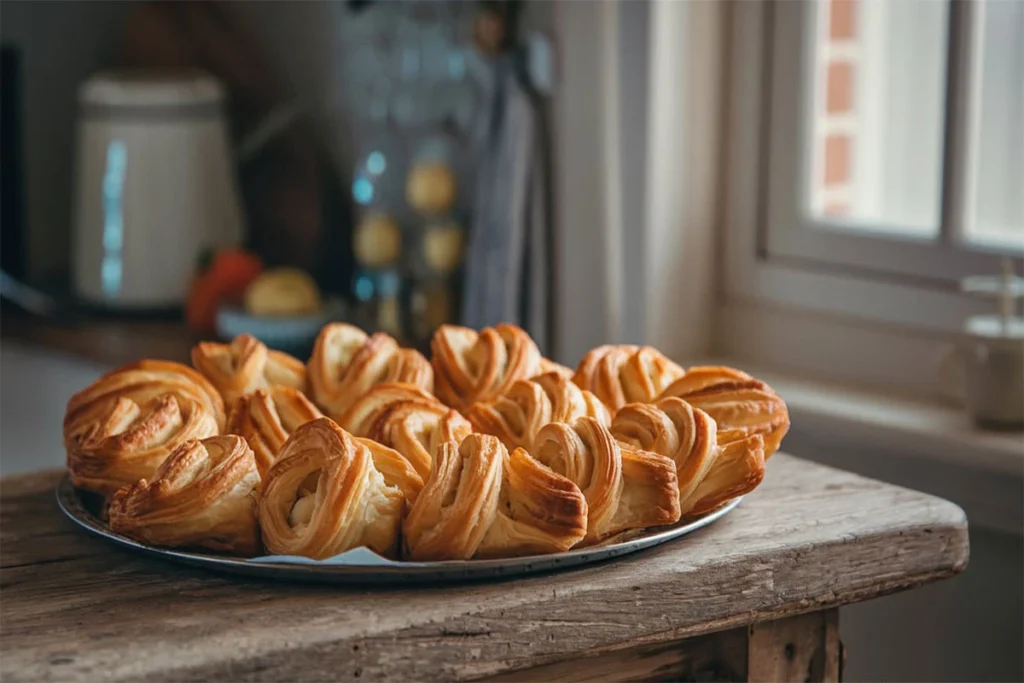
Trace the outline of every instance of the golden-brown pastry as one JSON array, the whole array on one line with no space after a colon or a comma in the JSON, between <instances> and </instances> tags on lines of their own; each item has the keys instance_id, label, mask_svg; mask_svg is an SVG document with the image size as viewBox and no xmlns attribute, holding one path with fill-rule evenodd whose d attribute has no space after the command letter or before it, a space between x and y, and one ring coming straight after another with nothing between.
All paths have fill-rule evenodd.
<instances>
[{"instance_id":1,"label":"golden-brown pastry","mask_svg":"<svg viewBox=\"0 0 1024 683\"><path fill-rule=\"evenodd\" d=\"M305 392L306 374L304 363L288 354L268 349L262 342L248 334L238 335L230 344L211 342L201 342L194 346L191 352L192 365L207 378L220 393L226 406L229 410L239 398L258 389L278 385L285 385Z\"/></svg>"},{"instance_id":2,"label":"golden-brown pastry","mask_svg":"<svg viewBox=\"0 0 1024 683\"><path fill-rule=\"evenodd\" d=\"M652 347L641 347L629 345L605 345L593 349L583 358L574 376L574 382L579 386L592 392L606 404L613 413L626 404L635 402L650 403L660 396L667 386L683 375L683 369Z\"/></svg>"},{"instance_id":3,"label":"golden-brown pastry","mask_svg":"<svg viewBox=\"0 0 1024 683\"><path fill-rule=\"evenodd\" d=\"M586 533L587 503L577 486L535 461L520 448L509 453L496 437L472 433L460 442L449 440L440 447L433 469L420 496L410 510L403 527L407 558L416 561L447 560L466 560L472 558L518 556L566 551L580 541Z\"/></svg>"},{"instance_id":4,"label":"golden-brown pastry","mask_svg":"<svg viewBox=\"0 0 1024 683\"><path fill-rule=\"evenodd\" d=\"M682 376L665 389L662 395L666 397L675 396L708 413L718 424L718 439L720 443L741 440L756 434L762 435L764 442L764 453L766 459L776 452L789 428L790 421L786 405L782 398L766 384L736 369L716 366L692 367Z\"/></svg>"},{"instance_id":5,"label":"golden-brown pastry","mask_svg":"<svg viewBox=\"0 0 1024 683\"><path fill-rule=\"evenodd\" d=\"M693 492L704 479L718 454L716 422L705 413L676 398L669 398L660 400L656 405L635 403L626 405L618 411L610 427L611 433L620 443L666 456L675 461L682 513L687 515Z\"/></svg>"},{"instance_id":6,"label":"golden-brown pastry","mask_svg":"<svg viewBox=\"0 0 1024 683\"><path fill-rule=\"evenodd\" d=\"M685 503L688 515L700 515L711 511L739 496L744 495L755 489L763 480L765 472L765 453L763 436L758 433L740 440L735 440L719 445L717 455L706 475Z\"/></svg>"},{"instance_id":7,"label":"golden-brown pastry","mask_svg":"<svg viewBox=\"0 0 1024 683\"><path fill-rule=\"evenodd\" d=\"M237 400L229 418L226 432L243 436L253 450L261 477L265 477L287 439L300 425L323 416L319 410L300 390L279 384L267 389L260 389L250 394L244 395Z\"/></svg>"},{"instance_id":8,"label":"golden-brown pastry","mask_svg":"<svg viewBox=\"0 0 1024 683\"><path fill-rule=\"evenodd\" d=\"M515 325L500 324L493 328L484 328L479 333L469 328L453 325L443 325L437 329L431 341L432 361L436 381L435 392L440 400L454 408L463 409L477 402L489 401L507 392L515 381L532 377L541 372L542 358L534 342L526 332Z\"/></svg>"},{"instance_id":9,"label":"golden-brown pastry","mask_svg":"<svg viewBox=\"0 0 1024 683\"><path fill-rule=\"evenodd\" d=\"M312 356L308 364L308 376L312 399L332 418L339 419L353 402L379 383L409 383L420 387L428 392L433 390L433 372L428 361L418 351L400 347L395 339L381 331L369 336L357 327L343 323L334 323L324 326L316 340Z\"/></svg>"},{"instance_id":10,"label":"golden-brown pastry","mask_svg":"<svg viewBox=\"0 0 1024 683\"><path fill-rule=\"evenodd\" d=\"M554 373L567 379L571 380L574 374L574 370L551 360L547 358L542 357L539 372L541 374Z\"/></svg>"},{"instance_id":11,"label":"golden-brown pastry","mask_svg":"<svg viewBox=\"0 0 1024 683\"><path fill-rule=\"evenodd\" d=\"M213 386L197 371L178 363L155 360L142 360L121 367L107 373L69 399L63 423L63 436L66 449L71 453L85 433L91 430L96 423L110 414L118 398L125 398L140 404L160 395L170 393L188 402L196 402L212 415L219 429L224 427L226 415L222 398Z\"/></svg>"},{"instance_id":12,"label":"golden-brown pastry","mask_svg":"<svg viewBox=\"0 0 1024 683\"><path fill-rule=\"evenodd\" d=\"M459 441L472 431L472 426L462 415L446 406L434 397L413 386L404 384L382 384L375 387L352 406L343 419L343 425L355 436L369 438L397 451L411 463L414 468L424 479L430 474L433 458L441 444L451 438Z\"/></svg>"},{"instance_id":13,"label":"golden-brown pastry","mask_svg":"<svg viewBox=\"0 0 1024 683\"><path fill-rule=\"evenodd\" d=\"M252 557L259 552L259 536L252 493L261 483L252 452L244 440L236 435L219 435L200 440L189 440L179 446L163 463L151 480L144 479L120 489L114 495L109 509L110 529L150 545L173 547L199 547Z\"/></svg>"},{"instance_id":14,"label":"golden-brown pastry","mask_svg":"<svg viewBox=\"0 0 1024 683\"><path fill-rule=\"evenodd\" d=\"M396 557L405 496L397 485L390 485L375 464L370 448L343 430L328 418L320 418L299 427L288 440L263 482L258 498L258 514L264 544L270 553L324 559L364 545L383 556Z\"/></svg>"},{"instance_id":15,"label":"golden-brown pastry","mask_svg":"<svg viewBox=\"0 0 1024 683\"><path fill-rule=\"evenodd\" d=\"M552 423L540 430L534 443L533 456L542 463L577 484L586 497L589 511L586 542L592 543L626 530L671 524L679 520L681 514L675 462L661 455L619 444L606 427L593 417L583 417L572 424Z\"/></svg>"},{"instance_id":16,"label":"golden-brown pastry","mask_svg":"<svg viewBox=\"0 0 1024 683\"><path fill-rule=\"evenodd\" d=\"M588 416L593 417L607 427L611 421L607 408L591 392L580 389L568 378L558 372L549 372L530 379L516 381L506 393L489 402L474 404L467 409L466 415L475 430L496 436L510 449L521 447L530 450L537 432L545 425L552 422L572 422L581 417Z\"/></svg>"},{"instance_id":17,"label":"golden-brown pastry","mask_svg":"<svg viewBox=\"0 0 1024 683\"><path fill-rule=\"evenodd\" d=\"M371 439L356 437L357 441L369 449L374 465L389 486L395 486L402 492L409 504L414 503L424 485L424 480L408 460L397 451Z\"/></svg>"},{"instance_id":18,"label":"golden-brown pastry","mask_svg":"<svg viewBox=\"0 0 1024 683\"><path fill-rule=\"evenodd\" d=\"M610 431L619 442L670 457L676 463L679 482L681 511L684 516L704 513L733 498L750 492L762 481L764 474L763 440L758 434L738 439L726 433L729 442L719 445L717 424L708 414L678 398L668 397L651 404L628 404L615 415Z\"/></svg>"},{"instance_id":19,"label":"golden-brown pastry","mask_svg":"<svg viewBox=\"0 0 1024 683\"><path fill-rule=\"evenodd\" d=\"M108 497L123 486L134 484L141 479L150 479L173 451L188 440L206 438L218 434L218 427L212 414L196 401L168 393L150 399L141 405L126 397L117 397L107 403L109 410L89 426L66 456L73 485Z\"/></svg>"},{"instance_id":20,"label":"golden-brown pastry","mask_svg":"<svg viewBox=\"0 0 1024 683\"><path fill-rule=\"evenodd\" d=\"M344 429L357 436L366 436L382 413L396 403L410 401L447 408L433 395L414 385L405 383L382 383L375 386L357 399L353 403L337 422Z\"/></svg>"}]
</instances>

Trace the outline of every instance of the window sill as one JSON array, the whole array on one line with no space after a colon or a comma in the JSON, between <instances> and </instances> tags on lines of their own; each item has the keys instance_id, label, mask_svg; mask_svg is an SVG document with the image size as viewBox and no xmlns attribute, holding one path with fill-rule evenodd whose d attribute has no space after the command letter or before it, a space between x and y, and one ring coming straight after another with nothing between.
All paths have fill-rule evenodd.
<instances>
[{"instance_id":1,"label":"window sill","mask_svg":"<svg viewBox=\"0 0 1024 683\"><path fill-rule=\"evenodd\" d=\"M729 357L708 362L740 367L770 384L782 395L789 407L792 425L782 449L796 455L951 499L965 508L972 523L993 529L1021 535L1024 516L1024 432L986 432L975 427L962 409L889 395L837 382L815 380Z\"/></svg>"}]
</instances>

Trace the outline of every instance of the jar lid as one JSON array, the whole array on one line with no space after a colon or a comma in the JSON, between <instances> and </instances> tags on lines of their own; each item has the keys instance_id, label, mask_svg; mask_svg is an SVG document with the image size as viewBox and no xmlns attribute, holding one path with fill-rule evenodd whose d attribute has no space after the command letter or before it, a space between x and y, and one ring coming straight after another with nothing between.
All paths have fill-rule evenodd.
<instances>
[{"instance_id":1,"label":"jar lid","mask_svg":"<svg viewBox=\"0 0 1024 683\"><path fill-rule=\"evenodd\" d=\"M172 107L217 104L224 98L223 90L216 78L206 72L195 69L161 69L147 68L101 71L88 79L79 87L79 103L88 106L117 107Z\"/></svg>"}]
</instances>

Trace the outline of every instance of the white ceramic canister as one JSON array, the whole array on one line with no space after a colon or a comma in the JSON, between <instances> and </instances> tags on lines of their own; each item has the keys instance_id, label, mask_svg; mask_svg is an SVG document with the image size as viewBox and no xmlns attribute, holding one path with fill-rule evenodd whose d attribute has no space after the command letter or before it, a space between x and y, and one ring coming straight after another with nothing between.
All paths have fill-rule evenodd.
<instances>
[{"instance_id":1,"label":"white ceramic canister","mask_svg":"<svg viewBox=\"0 0 1024 683\"><path fill-rule=\"evenodd\" d=\"M223 112L224 92L214 77L200 71L148 70L102 72L87 80L79 89L78 153L73 267L75 292L80 299L91 304L120 309L153 309L181 305L202 250L241 242L242 222L232 151Z\"/></svg>"}]
</instances>

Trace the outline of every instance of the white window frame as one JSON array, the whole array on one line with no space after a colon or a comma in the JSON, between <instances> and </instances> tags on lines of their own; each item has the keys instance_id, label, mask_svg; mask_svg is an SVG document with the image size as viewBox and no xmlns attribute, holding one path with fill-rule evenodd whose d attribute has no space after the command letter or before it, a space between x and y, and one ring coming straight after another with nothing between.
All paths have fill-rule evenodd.
<instances>
[{"instance_id":1,"label":"white window frame","mask_svg":"<svg viewBox=\"0 0 1024 683\"><path fill-rule=\"evenodd\" d=\"M762 58L765 48L765 3L743 1L723 3L640 0L628 3L556 2L554 20L559 56L552 115L555 131L553 161L557 228L556 255L557 360L574 366L586 350L600 343L649 343L686 365L713 359L795 371L821 378L887 386L918 397L940 393L939 367L967 316L990 311L989 303L968 298L951 282L888 278L767 255L762 233L765 124Z\"/></svg>"},{"instance_id":2,"label":"white window frame","mask_svg":"<svg viewBox=\"0 0 1024 683\"><path fill-rule=\"evenodd\" d=\"M815 164L808 163L806 131L812 130L810 96L805 90L817 83L819 66L814 58L815 26L824 4L805 0L767 3L765 30L770 37L764 65L768 78L765 105L768 115L766 204L764 213L765 251L770 258L806 260L819 265L839 267L870 276L924 279L937 285L953 285L968 275L998 271L1000 257L1008 250L967 243L961 238L971 185L956 175L973 152L974 139L968 134L976 112L949 106L945 118L944 168L936 169L940 205L938 239L896 235L898 226L869 233L861 226L857 228L834 218L823 219L811 214L809 196ZM950 104L975 99L964 97L975 85L980 42L978 34L980 3L949 3L950 58L945 101Z\"/></svg>"},{"instance_id":3,"label":"white window frame","mask_svg":"<svg viewBox=\"0 0 1024 683\"><path fill-rule=\"evenodd\" d=\"M799 163L794 152L779 151L778 140L797 140L796 115L780 123L775 115L781 100L796 108L801 100L791 87L800 80L792 76L779 87L777 78L768 78L768 69L794 68L801 49L772 40L774 13L782 13L790 33L807 19L809 2L730 3L727 145L727 177L725 187L725 288L727 299L781 307L806 313L826 314L841 320L897 326L915 332L958 333L966 317L990 310L988 305L959 294L956 280L967 275L998 271L999 257L982 249L961 244L958 237L962 221L949 219L963 214L968 186L955 177L963 165L950 163L942 186L964 188L943 199L944 226L940 242L927 244L911 239L876 238L822 229L792 215L797 204L790 197L788 213L768 180L777 174L788 175L787 186L795 188ZM970 3L954 3L955 11L968 13L957 20L958 36L969 40L971 34ZM949 126L954 139L945 142L955 155L967 149L963 126ZM972 114L955 105L947 115L962 121ZM963 71L967 60L957 59L957 72ZM961 42L958 51L973 49Z\"/></svg>"}]
</instances>

